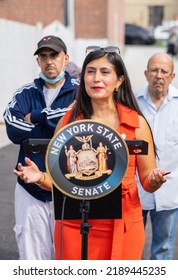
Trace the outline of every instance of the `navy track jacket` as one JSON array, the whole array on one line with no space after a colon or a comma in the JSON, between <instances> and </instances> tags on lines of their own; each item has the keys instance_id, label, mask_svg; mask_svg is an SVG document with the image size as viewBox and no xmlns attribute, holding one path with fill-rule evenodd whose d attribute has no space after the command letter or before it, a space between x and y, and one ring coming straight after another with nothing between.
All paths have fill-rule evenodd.
<instances>
[{"instance_id":1,"label":"navy track jacket","mask_svg":"<svg viewBox=\"0 0 178 280\"><path fill-rule=\"evenodd\" d=\"M42 171L46 171L45 164L45 155L25 154L23 143L26 140L30 138L35 139L52 139L56 125L59 120L65 113L68 109L66 108L75 100L76 91L79 84L79 79L74 78L70 76L66 71L65 73L65 82L53 103L52 103L50 108L47 109L43 93L43 80L40 78L34 80L34 82L25 85L19 89L15 92L12 101L8 105L4 113L4 118L6 126L7 134L10 140L15 144L19 144L20 148L18 158L18 162L22 163L22 165L26 165L24 159L26 155L37 164L38 168ZM31 195L40 200L45 202L52 200L52 196L50 191L43 190L35 184L27 184L22 180L18 176L18 181L20 185L24 187ZM31 113L31 123L25 122L24 117L29 113Z\"/></svg>"}]
</instances>

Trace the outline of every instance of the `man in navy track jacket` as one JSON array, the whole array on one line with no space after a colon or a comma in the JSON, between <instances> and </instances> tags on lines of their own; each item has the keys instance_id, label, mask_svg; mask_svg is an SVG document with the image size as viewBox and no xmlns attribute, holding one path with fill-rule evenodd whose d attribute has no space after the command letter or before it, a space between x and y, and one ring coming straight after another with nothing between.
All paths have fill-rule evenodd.
<instances>
[{"instance_id":1,"label":"man in navy track jacket","mask_svg":"<svg viewBox=\"0 0 178 280\"><path fill-rule=\"evenodd\" d=\"M16 91L11 101L8 105L4 113L4 118L9 139L15 144L20 145L18 161L25 165L24 159L26 155L23 146L23 142L30 138L52 139L56 124L69 108L71 103L75 100L76 91L79 84L79 80L71 76L64 70L69 60L65 43L58 37L49 35L41 39L38 43L36 52L33 54L37 56L37 62L41 70L39 77L31 83L25 85ZM16 223L14 229L19 252L19 258L28 260L33 259L43 260L48 259L53 259L54 255L53 242L54 220L52 200L52 195L50 191L44 190L35 184L27 184L18 176L15 193L15 215ZM45 155L27 155L37 164L40 170L45 171Z\"/></svg>"}]
</instances>

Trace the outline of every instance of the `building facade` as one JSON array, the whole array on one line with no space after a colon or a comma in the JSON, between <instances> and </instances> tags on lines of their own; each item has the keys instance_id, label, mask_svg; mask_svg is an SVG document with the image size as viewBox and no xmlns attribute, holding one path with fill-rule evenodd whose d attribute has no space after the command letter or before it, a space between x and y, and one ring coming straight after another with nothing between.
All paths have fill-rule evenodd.
<instances>
[{"instance_id":1,"label":"building facade","mask_svg":"<svg viewBox=\"0 0 178 280\"><path fill-rule=\"evenodd\" d=\"M153 1L147 0L125 0L125 22L132 23L140 25L144 27L157 27L155 26L161 25L165 22L169 21L173 18L175 14L178 14L178 1L176 0L151 0Z\"/></svg>"},{"instance_id":2,"label":"building facade","mask_svg":"<svg viewBox=\"0 0 178 280\"><path fill-rule=\"evenodd\" d=\"M147 27L154 27L172 19L175 13L178 13L178 0L121 0L53 0L0 0L0 18L1 18L34 25L40 22L45 26L56 20L60 21L64 26L68 26L74 30L76 38L108 38L110 41L123 42L124 35L123 22L133 23Z\"/></svg>"},{"instance_id":3,"label":"building facade","mask_svg":"<svg viewBox=\"0 0 178 280\"><path fill-rule=\"evenodd\" d=\"M44 26L45 26L56 20L60 21L65 26L73 29L75 33L75 38L85 38L90 39L97 38L95 39L106 38L112 42L123 42L124 35L123 31L124 13L124 0L76 0L6 0L0 0L0 18L11 20L23 23L34 25L40 22Z\"/></svg>"}]
</instances>

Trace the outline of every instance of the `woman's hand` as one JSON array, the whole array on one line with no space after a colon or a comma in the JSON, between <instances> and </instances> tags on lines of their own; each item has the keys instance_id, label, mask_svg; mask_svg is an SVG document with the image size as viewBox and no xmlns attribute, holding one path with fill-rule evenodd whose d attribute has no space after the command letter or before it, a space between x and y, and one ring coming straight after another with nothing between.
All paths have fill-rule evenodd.
<instances>
[{"instance_id":1,"label":"woman's hand","mask_svg":"<svg viewBox=\"0 0 178 280\"><path fill-rule=\"evenodd\" d=\"M13 170L14 174L20 177L26 183L37 183L42 177L42 173L38 168L36 164L27 157L25 157L25 161L27 164L27 166L22 166L21 162L20 164L19 162L17 166L18 170Z\"/></svg>"},{"instance_id":2,"label":"woman's hand","mask_svg":"<svg viewBox=\"0 0 178 280\"><path fill-rule=\"evenodd\" d=\"M150 173L148 177L149 184L150 184L152 188L153 186L153 191L155 191L160 188L163 183L167 181L166 174L165 176L165 172L164 170L159 168L154 168L156 169L153 169Z\"/></svg>"}]
</instances>

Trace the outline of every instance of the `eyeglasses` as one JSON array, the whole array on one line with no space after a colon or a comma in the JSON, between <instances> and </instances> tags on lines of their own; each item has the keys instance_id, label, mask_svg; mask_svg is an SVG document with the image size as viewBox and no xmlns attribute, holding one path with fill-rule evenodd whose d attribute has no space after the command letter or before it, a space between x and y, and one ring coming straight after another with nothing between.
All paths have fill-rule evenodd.
<instances>
[{"instance_id":1,"label":"eyeglasses","mask_svg":"<svg viewBox=\"0 0 178 280\"><path fill-rule=\"evenodd\" d=\"M153 77L154 75L154 77L158 75L158 73L162 73L160 74L165 77L169 77L172 73L172 72L167 71L163 69L160 69L154 68L152 69L148 69L148 70Z\"/></svg>"},{"instance_id":2,"label":"eyeglasses","mask_svg":"<svg viewBox=\"0 0 178 280\"><path fill-rule=\"evenodd\" d=\"M48 55L46 54L41 53L37 56L41 59L39 60L46 61L49 59L51 60L55 60L59 57L59 53L53 53Z\"/></svg>"},{"instance_id":3,"label":"eyeglasses","mask_svg":"<svg viewBox=\"0 0 178 280\"><path fill-rule=\"evenodd\" d=\"M120 55L120 51L118 47L116 46L108 46L104 47L96 46L88 46L86 49L86 55L90 54L88 53L94 52L98 50L103 50L108 53L116 53Z\"/></svg>"}]
</instances>

